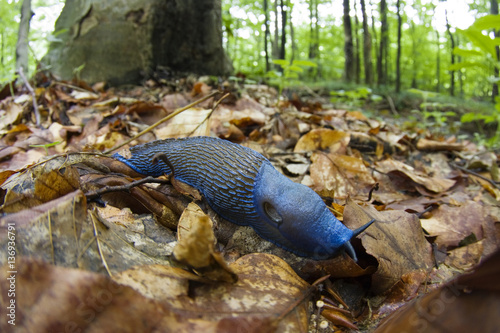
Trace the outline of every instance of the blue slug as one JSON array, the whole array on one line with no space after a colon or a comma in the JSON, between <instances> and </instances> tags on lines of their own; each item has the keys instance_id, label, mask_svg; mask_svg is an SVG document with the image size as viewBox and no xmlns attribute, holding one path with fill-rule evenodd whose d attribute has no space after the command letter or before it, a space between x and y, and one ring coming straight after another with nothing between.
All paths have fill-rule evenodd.
<instances>
[{"instance_id":1,"label":"blue slug","mask_svg":"<svg viewBox=\"0 0 500 333\"><path fill-rule=\"evenodd\" d=\"M348 229L331 213L319 195L305 185L295 183L277 171L265 157L253 150L225 140L208 137L193 137L191 138L159 140L130 148L131 155L129 159L114 153L114 158L124 163L139 173L155 177L173 172L174 178L197 189L204 196L211 208L223 218L238 225L250 226L263 238L297 255L317 259L327 259L340 250L345 249L353 259L358 260L350 241L354 237L366 229L374 220L355 230ZM167 161L158 160L153 163L153 158L159 153L163 154Z\"/></svg>"}]
</instances>

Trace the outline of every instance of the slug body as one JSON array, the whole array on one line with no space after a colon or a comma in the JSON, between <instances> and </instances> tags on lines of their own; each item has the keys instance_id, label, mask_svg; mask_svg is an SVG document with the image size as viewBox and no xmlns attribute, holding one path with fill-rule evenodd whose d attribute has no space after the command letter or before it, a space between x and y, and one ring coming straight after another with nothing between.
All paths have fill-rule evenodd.
<instances>
[{"instance_id":1,"label":"slug body","mask_svg":"<svg viewBox=\"0 0 500 333\"><path fill-rule=\"evenodd\" d=\"M175 178L197 189L205 198L212 209L224 218L236 224L250 226L263 238L298 255L318 259L327 259L344 247L356 261L356 256L349 240L368 227L373 221L354 231L349 229L337 220L319 196L313 190L301 184L295 183L277 171L265 157L253 150L225 140L208 137L194 137L192 138L159 140L130 148L131 155L128 159L118 154L112 155L116 159L123 162L139 173L155 177L173 172ZM153 164L153 157L159 153L165 154L168 164L160 160Z\"/></svg>"}]
</instances>

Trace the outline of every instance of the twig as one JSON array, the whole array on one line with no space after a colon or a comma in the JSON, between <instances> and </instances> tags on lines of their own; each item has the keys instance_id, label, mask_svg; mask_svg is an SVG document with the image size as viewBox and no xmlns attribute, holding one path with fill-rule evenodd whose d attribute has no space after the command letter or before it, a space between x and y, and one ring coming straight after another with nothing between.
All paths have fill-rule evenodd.
<instances>
[{"instance_id":1,"label":"twig","mask_svg":"<svg viewBox=\"0 0 500 333\"><path fill-rule=\"evenodd\" d=\"M227 93L219 99L215 104L212 109L208 114L203 121L198 124L198 126L188 135L190 136L197 131L200 126L208 120L220 103L231 94L229 93Z\"/></svg>"},{"instance_id":2,"label":"twig","mask_svg":"<svg viewBox=\"0 0 500 333\"><path fill-rule=\"evenodd\" d=\"M473 171L467 169L456 164L452 162L450 162L450 164L451 166L460 170L464 172L468 173L477 177L483 180L488 182L493 186L498 189L500 189L500 187L497 182L493 180L483 176Z\"/></svg>"},{"instance_id":3,"label":"twig","mask_svg":"<svg viewBox=\"0 0 500 333\"><path fill-rule=\"evenodd\" d=\"M98 232L97 227L95 220L97 219L96 214L95 212L91 212L91 218L93 226L94 234L96 241L97 246L99 254L101 258L101 260L109 276L112 276L112 274L109 268L100 244Z\"/></svg>"},{"instance_id":4,"label":"twig","mask_svg":"<svg viewBox=\"0 0 500 333\"><path fill-rule=\"evenodd\" d=\"M389 103L391 111L393 114L394 115L398 115L398 113L396 109L392 98L388 95L387 94L387 99Z\"/></svg>"},{"instance_id":5,"label":"twig","mask_svg":"<svg viewBox=\"0 0 500 333\"><path fill-rule=\"evenodd\" d=\"M39 111L36 99L36 95L34 90L27 79L25 75L22 67L19 67L18 72L19 75L23 81L26 87L30 93L32 98L33 109L35 114L36 123L37 127L41 127L41 120Z\"/></svg>"},{"instance_id":6,"label":"twig","mask_svg":"<svg viewBox=\"0 0 500 333\"><path fill-rule=\"evenodd\" d=\"M113 186L107 187L94 191L90 191L85 194L87 200L95 199L106 193L121 191L130 191L131 188L147 183L157 183L164 184L169 183L169 180L159 179L150 176L145 178L135 181L125 185Z\"/></svg>"},{"instance_id":7,"label":"twig","mask_svg":"<svg viewBox=\"0 0 500 333\"><path fill-rule=\"evenodd\" d=\"M126 145L135 140L141 136L155 128L161 124L172 118L178 114L214 96L221 92L215 91L210 94L188 105L181 108L175 110L174 112L160 120L154 124L150 126L133 137L129 139L115 147L104 152L104 154L109 154L114 151Z\"/></svg>"},{"instance_id":8,"label":"twig","mask_svg":"<svg viewBox=\"0 0 500 333\"><path fill-rule=\"evenodd\" d=\"M327 275L322 277L317 280L296 300L292 303L278 316L277 321L281 320L285 317L291 312L301 303L309 297L313 292L317 290L319 284L323 283L326 280L331 276Z\"/></svg>"}]
</instances>

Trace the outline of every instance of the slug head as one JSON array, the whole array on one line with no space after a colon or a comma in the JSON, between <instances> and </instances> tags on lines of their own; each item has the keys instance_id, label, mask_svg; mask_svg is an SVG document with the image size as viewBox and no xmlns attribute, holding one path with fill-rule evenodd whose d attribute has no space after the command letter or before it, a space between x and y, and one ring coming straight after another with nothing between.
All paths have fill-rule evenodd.
<instances>
[{"instance_id":1,"label":"slug head","mask_svg":"<svg viewBox=\"0 0 500 333\"><path fill-rule=\"evenodd\" d=\"M345 249L356 261L356 256L349 241L353 237L365 229L370 223L359 229L353 231L344 226L329 210L319 196L312 190L306 186L293 182L278 172L269 162L264 162L255 181L254 194L254 201L261 220L253 225L254 229L264 238L283 248L302 256L311 257L317 259L326 259L333 256L337 251Z\"/></svg>"}]
</instances>

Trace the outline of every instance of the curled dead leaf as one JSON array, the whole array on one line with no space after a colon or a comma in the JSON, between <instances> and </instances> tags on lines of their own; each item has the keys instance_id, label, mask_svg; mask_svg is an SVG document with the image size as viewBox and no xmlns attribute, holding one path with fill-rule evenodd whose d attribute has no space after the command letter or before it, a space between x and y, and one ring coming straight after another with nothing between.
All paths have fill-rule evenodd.
<instances>
[{"instance_id":1,"label":"curled dead leaf","mask_svg":"<svg viewBox=\"0 0 500 333\"><path fill-rule=\"evenodd\" d=\"M372 207L360 207L349 199L344 212L344 222L349 228L354 229L360 226L367 221L375 218L375 223L371 226L358 237L361 241L367 252L376 258L379 264L378 270L372 276L372 290L377 294L384 293L400 281L402 276L411 272L418 271L428 272L433 266L430 245L425 238L419 220L416 215L407 213L403 211L385 211L379 212Z\"/></svg>"},{"instance_id":2,"label":"curled dead leaf","mask_svg":"<svg viewBox=\"0 0 500 333\"><path fill-rule=\"evenodd\" d=\"M220 254L216 253L214 248L215 238L212 227L213 224L209 217L194 203L190 203L180 218L178 229L178 242L173 252L175 260L192 268L201 275L209 279L217 281L222 281L235 282L237 277L234 273L225 263Z\"/></svg>"},{"instance_id":3,"label":"curled dead leaf","mask_svg":"<svg viewBox=\"0 0 500 333\"><path fill-rule=\"evenodd\" d=\"M327 150L331 153L335 152L340 154L344 154L345 150L349 143L349 136L346 132L320 128L322 129L316 129L309 132L301 137L294 148L294 152L303 152L319 150Z\"/></svg>"}]
</instances>

